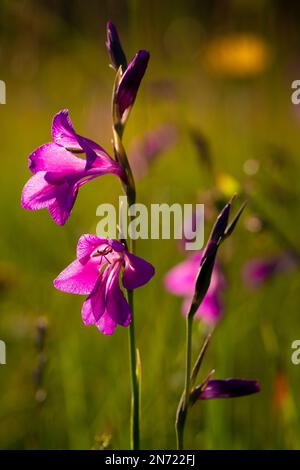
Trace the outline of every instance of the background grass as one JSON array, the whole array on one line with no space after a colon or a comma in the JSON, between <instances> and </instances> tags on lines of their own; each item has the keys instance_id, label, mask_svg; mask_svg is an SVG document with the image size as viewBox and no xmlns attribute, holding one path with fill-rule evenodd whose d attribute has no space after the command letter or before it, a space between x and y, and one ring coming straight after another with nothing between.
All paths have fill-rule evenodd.
<instances>
[{"instance_id":1,"label":"background grass","mask_svg":"<svg viewBox=\"0 0 300 470\"><path fill-rule=\"evenodd\" d=\"M290 102L291 82L299 77L299 8L279 1L236 2L154 1L7 1L1 0L0 19L0 77L7 84L7 105L0 106L1 162L0 338L7 343L7 365L0 366L1 397L0 404L0 447L12 449L35 448L99 448L107 442L110 448L128 448L129 411L130 407L127 331L119 327L112 337L105 337L93 327L83 327L80 312L83 298L57 292L51 281L74 257L77 240L82 233L94 233L97 225L96 208L102 202L118 203L119 181L110 176L95 180L81 190L70 220L64 228L55 225L45 210L37 212L24 211L20 205L21 190L29 176L26 157L33 149L49 140L52 115L64 107L69 108L76 130L111 150L110 97L114 74L109 68L105 47L105 21L110 17L118 26L129 58L141 47L151 50L151 61L129 121L124 140L128 149L134 139L166 122L176 125L178 136L176 144L160 156L144 178L137 183L138 200L146 204L204 202L209 191L225 199L224 195L199 158L190 136L190 128L201 131L208 141L216 174L228 174L248 191L249 207L231 240L222 247L220 258L227 280L224 315L216 330L206 358L203 374L215 367L217 377L241 376L261 380L262 392L254 396L232 400L216 400L200 403L190 415L186 435L189 448L212 449L272 449L300 447L299 401L300 369L291 363L291 343L299 337L299 270L280 274L254 291L244 285L241 275L243 264L253 257L275 254L289 247L277 233L283 234L295 248L299 247L299 109ZM138 252L156 266L156 276L150 284L136 291L136 327L143 368L142 397L142 447L147 448L175 448L174 417L184 378L184 322L181 313L181 299L173 297L163 289L163 277L172 266L184 258L175 241L144 240L137 243ZM209 65L210 44L233 33L246 33L254 35L268 52L261 70L244 73L223 71L219 58L216 66ZM40 359L36 344L36 324L41 316L48 321L45 350L47 361L43 383L37 386L32 376ZM246 222L252 214L269 218L277 228L254 233L246 229ZM251 158L260 162L259 172L251 178L244 173L244 163ZM197 324L194 343L196 355L202 340L204 326ZM46 401L38 402L37 387L47 392ZM206 232L210 229L214 215L207 220Z\"/></svg>"}]
</instances>

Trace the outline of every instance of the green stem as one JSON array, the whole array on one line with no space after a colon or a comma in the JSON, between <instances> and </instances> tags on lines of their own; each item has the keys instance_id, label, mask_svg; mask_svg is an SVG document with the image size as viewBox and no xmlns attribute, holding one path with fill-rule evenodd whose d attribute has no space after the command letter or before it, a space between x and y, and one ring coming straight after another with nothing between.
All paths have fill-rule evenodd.
<instances>
[{"instance_id":1,"label":"green stem","mask_svg":"<svg viewBox=\"0 0 300 470\"><path fill-rule=\"evenodd\" d=\"M138 450L140 446L139 425L139 412L140 408L139 397L139 386L137 374L137 361L136 354L135 337L134 314L133 297L133 293L132 289L127 291L129 305L130 305L132 316L131 322L129 328L129 349L130 363L131 385L132 396L131 401L131 450Z\"/></svg>"},{"instance_id":2,"label":"green stem","mask_svg":"<svg viewBox=\"0 0 300 470\"><path fill-rule=\"evenodd\" d=\"M176 434L177 450L183 450L183 445L184 429L186 418L186 411L183 406L184 394L185 393L183 393L180 400L177 411L175 428Z\"/></svg>"},{"instance_id":3,"label":"green stem","mask_svg":"<svg viewBox=\"0 0 300 470\"><path fill-rule=\"evenodd\" d=\"M131 322L129 326L129 354L130 364L131 386L131 413L130 436L131 450L139 450L140 446L140 387L137 368L137 355L135 337L134 314L133 290L127 290L127 295L131 313ZM114 121L113 130L113 141L118 160L122 166L126 173L126 183L123 182L123 186L127 199L129 207L135 203L136 198L135 183L131 169L122 141L122 137L124 129L124 125L114 119L115 114L114 99L113 100L113 117ZM131 239L130 246L132 253L135 253L135 244L133 239Z\"/></svg>"},{"instance_id":4,"label":"green stem","mask_svg":"<svg viewBox=\"0 0 300 470\"><path fill-rule=\"evenodd\" d=\"M129 350L130 360L131 382L131 395L132 393L131 402L131 450L139 450L140 446L140 388L137 369L137 355L135 337L134 305L134 295L132 290L127 290L128 300L130 307L132 316L130 325L129 326ZM134 180L133 183L127 189L128 206L130 206L135 203L136 194L135 193ZM135 254L135 240L131 238L130 243L131 252ZM132 173L128 162L128 167L130 174Z\"/></svg>"},{"instance_id":5,"label":"green stem","mask_svg":"<svg viewBox=\"0 0 300 470\"><path fill-rule=\"evenodd\" d=\"M205 339L202 347L196 361L192 370L191 377L191 387L192 389L195 385L196 380L202 363L204 356L208 347L209 343L211 339L211 333L209 333Z\"/></svg>"},{"instance_id":6,"label":"green stem","mask_svg":"<svg viewBox=\"0 0 300 470\"><path fill-rule=\"evenodd\" d=\"M192 331L193 317L191 316L187 316L186 321L186 366L185 387L185 391L184 406L187 410L189 403L190 390L191 368L191 364L192 342Z\"/></svg>"},{"instance_id":7,"label":"green stem","mask_svg":"<svg viewBox=\"0 0 300 470\"><path fill-rule=\"evenodd\" d=\"M184 392L180 400L179 405L177 410L176 421L176 428L177 450L183 450L184 446L184 433L186 420L188 412L190 396L191 380L191 367L192 345L192 334L193 316L189 314L186 319L186 359L185 382L185 387Z\"/></svg>"}]
</instances>

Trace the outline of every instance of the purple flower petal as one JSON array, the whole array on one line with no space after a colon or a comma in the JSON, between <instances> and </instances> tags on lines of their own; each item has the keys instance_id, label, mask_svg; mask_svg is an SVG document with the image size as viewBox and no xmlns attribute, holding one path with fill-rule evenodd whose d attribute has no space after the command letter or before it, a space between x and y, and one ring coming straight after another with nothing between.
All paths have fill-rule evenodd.
<instances>
[{"instance_id":1,"label":"purple flower petal","mask_svg":"<svg viewBox=\"0 0 300 470\"><path fill-rule=\"evenodd\" d=\"M95 261L91 261L83 266L77 259L66 268L60 273L54 281L54 285L56 289L69 293L86 295L92 292L99 276L99 269L98 265Z\"/></svg>"},{"instance_id":2,"label":"purple flower petal","mask_svg":"<svg viewBox=\"0 0 300 470\"><path fill-rule=\"evenodd\" d=\"M100 145L89 139L81 136L75 132L73 125L69 116L69 112L65 109L56 114L53 120L52 129L52 136L55 143L59 147L72 150L74 152L80 153L84 152L86 155L86 161L83 161L84 165L82 169L88 170L93 167L98 169L103 168L103 173L114 173L121 177L121 172L120 167ZM61 164L57 160L58 168L62 170ZM73 156L73 159L76 158L80 161L78 158Z\"/></svg>"},{"instance_id":3,"label":"purple flower petal","mask_svg":"<svg viewBox=\"0 0 300 470\"><path fill-rule=\"evenodd\" d=\"M112 240L101 238L95 235L87 234L83 234L80 238L77 245L77 257L82 263L86 263L86 262L94 251L102 246L104 248L110 246L114 251L121 252L125 251L125 248L123 244L117 240Z\"/></svg>"},{"instance_id":4,"label":"purple flower petal","mask_svg":"<svg viewBox=\"0 0 300 470\"><path fill-rule=\"evenodd\" d=\"M45 179L46 172L38 172L30 178L24 187L22 192L21 203L23 208L30 210L36 210L47 207L49 203L55 199L56 187L48 183Z\"/></svg>"},{"instance_id":5,"label":"purple flower petal","mask_svg":"<svg viewBox=\"0 0 300 470\"><path fill-rule=\"evenodd\" d=\"M121 177L124 175L118 163L111 159L108 155L104 158L103 155L99 156L84 143L84 147L86 150L87 160L77 157L63 147L51 142L36 149L29 157L29 168L33 174L42 171L47 171L47 181L52 184L63 178L70 177L79 179L88 176L100 176L109 173L113 173ZM87 170L87 164L89 167Z\"/></svg>"},{"instance_id":6,"label":"purple flower petal","mask_svg":"<svg viewBox=\"0 0 300 470\"><path fill-rule=\"evenodd\" d=\"M54 142L59 145L68 149L71 149L76 152L81 152L82 149L78 142L77 135L74 129L73 125L69 116L69 112L67 109L63 109L56 114L53 119L52 128L52 137Z\"/></svg>"},{"instance_id":7,"label":"purple flower petal","mask_svg":"<svg viewBox=\"0 0 300 470\"><path fill-rule=\"evenodd\" d=\"M68 218L75 202L78 190L77 186L70 184L66 181L63 181L59 184L53 185L46 181L47 172L39 172L32 176L23 189L21 201L22 207L29 210L38 210L47 207L51 216L59 225L63 225Z\"/></svg>"},{"instance_id":8,"label":"purple flower petal","mask_svg":"<svg viewBox=\"0 0 300 470\"><path fill-rule=\"evenodd\" d=\"M139 257L133 254L127 252L125 256L125 266L122 279L123 285L126 289L134 289L139 287L147 283L151 279L155 272L154 268L151 264Z\"/></svg>"},{"instance_id":9,"label":"purple flower petal","mask_svg":"<svg viewBox=\"0 0 300 470\"><path fill-rule=\"evenodd\" d=\"M87 234L83 234L79 239L77 246L77 257L79 261L83 264L87 262L91 255L98 247L102 245L107 246L107 240L103 238L101 238L95 235Z\"/></svg>"},{"instance_id":10,"label":"purple flower petal","mask_svg":"<svg viewBox=\"0 0 300 470\"><path fill-rule=\"evenodd\" d=\"M64 148L54 143L47 143L36 149L29 157L29 168L33 174L42 171L47 171L56 172L58 171L67 175L84 171L86 163L84 160L75 156L70 152Z\"/></svg>"},{"instance_id":11,"label":"purple flower petal","mask_svg":"<svg viewBox=\"0 0 300 470\"><path fill-rule=\"evenodd\" d=\"M259 383L255 380L251 380L237 379L231 378L229 379L210 379L207 384L203 390L199 390L199 394L198 399L205 400L205 399L224 398L228 398L239 397L256 393L260 391L260 387Z\"/></svg>"},{"instance_id":12,"label":"purple flower petal","mask_svg":"<svg viewBox=\"0 0 300 470\"><path fill-rule=\"evenodd\" d=\"M91 168L95 165L95 162L98 162L98 167L106 166L109 162L109 165L112 161L112 160L106 153L102 148L98 149L102 154L102 156L104 156L104 159L98 157L93 144L95 144L90 141L89 141L85 138L82 137L78 135L77 138L81 148L85 152L86 156L86 168L85 166L86 171ZM104 151L104 155L103 154Z\"/></svg>"},{"instance_id":13,"label":"purple flower petal","mask_svg":"<svg viewBox=\"0 0 300 470\"><path fill-rule=\"evenodd\" d=\"M148 51L140 50L134 57L129 64L120 81L116 94L116 101L118 105L121 119L126 110L133 105L142 79L146 70L150 55Z\"/></svg>"},{"instance_id":14,"label":"purple flower petal","mask_svg":"<svg viewBox=\"0 0 300 470\"><path fill-rule=\"evenodd\" d=\"M78 187L76 184L72 185L67 182L63 182L59 185L56 185L55 198L48 206L48 210L51 216L56 223L60 225L64 225L69 217L75 202L78 192Z\"/></svg>"},{"instance_id":15,"label":"purple flower petal","mask_svg":"<svg viewBox=\"0 0 300 470\"><path fill-rule=\"evenodd\" d=\"M93 289L83 304L82 309L82 318L85 325L90 325L98 322L103 315L105 311L105 285L107 277L107 273L105 270L99 277Z\"/></svg>"},{"instance_id":16,"label":"purple flower petal","mask_svg":"<svg viewBox=\"0 0 300 470\"><path fill-rule=\"evenodd\" d=\"M129 305L122 292L119 285L119 275L121 267L121 263L117 263L110 270L109 275L107 279L106 290L106 310L108 314L114 322L123 326L128 326L131 320L131 311Z\"/></svg>"},{"instance_id":17,"label":"purple flower petal","mask_svg":"<svg viewBox=\"0 0 300 470\"><path fill-rule=\"evenodd\" d=\"M96 323L96 325L101 332L106 335L110 335L113 334L117 325L117 324L108 314L106 310L103 315L101 317Z\"/></svg>"},{"instance_id":18,"label":"purple flower petal","mask_svg":"<svg viewBox=\"0 0 300 470\"><path fill-rule=\"evenodd\" d=\"M124 296L119 287L119 282L118 278L119 274L120 266L116 265L104 270L100 276L93 290L84 303L82 309L82 317L85 324L87 325L95 323L99 330L106 334L112 334L114 331L117 324L127 327L131 319L131 312L128 304Z\"/></svg>"}]
</instances>

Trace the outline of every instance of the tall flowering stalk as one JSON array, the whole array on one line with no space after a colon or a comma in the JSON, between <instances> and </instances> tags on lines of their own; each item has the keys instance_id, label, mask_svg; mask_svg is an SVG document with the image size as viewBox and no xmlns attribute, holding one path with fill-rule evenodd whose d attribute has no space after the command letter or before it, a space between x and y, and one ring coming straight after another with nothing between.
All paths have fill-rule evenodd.
<instances>
[{"instance_id":1,"label":"tall flowering stalk","mask_svg":"<svg viewBox=\"0 0 300 470\"><path fill-rule=\"evenodd\" d=\"M29 157L29 168L33 175L23 188L21 202L24 209L35 210L47 208L54 221L60 225L65 225L73 209L80 187L94 178L107 174L112 174L119 177L130 207L136 200L135 183L122 140L124 129L149 60L149 53L141 49L128 64L115 26L108 21L106 44L112 66L116 73L113 89L112 99L113 147L114 157L110 156L100 145L76 132L70 119L68 110L63 110L55 114L52 125L52 141L37 148ZM54 279L54 286L61 291L87 296L82 308L82 317L85 325L94 324L104 334L109 335L113 333L117 325L125 327L129 326L129 343L132 397L131 420L131 449L140 449L140 382L141 368L139 354L136 348L134 318L133 290L147 283L154 274L155 270L151 264L134 254L135 250L133 241L127 242L123 237L121 226L120 240L109 240L90 234L82 235L78 241L76 259ZM121 278L123 288L127 291L127 301L120 285Z\"/></svg>"},{"instance_id":2,"label":"tall flowering stalk","mask_svg":"<svg viewBox=\"0 0 300 470\"><path fill-rule=\"evenodd\" d=\"M117 160L125 170L127 178L123 188L127 198L128 206L136 203L136 192L134 179L122 140L123 134L128 117L135 100L140 84L146 70L150 55L146 50L139 50L127 66L127 60L124 52L116 29L112 23L108 21L107 26L107 41L106 43L112 66L115 70L116 74L112 98L113 140L114 152ZM131 321L129 327L129 347L131 374L132 400L131 409L131 445L132 449L139 449L140 445L140 382L141 368L139 351L136 348L134 314L134 299L133 290L129 287L127 290L127 296L131 311ZM131 237L130 245L132 253L135 253L135 244Z\"/></svg>"},{"instance_id":3,"label":"tall flowering stalk","mask_svg":"<svg viewBox=\"0 0 300 470\"><path fill-rule=\"evenodd\" d=\"M215 380L211 378L213 371L200 385L196 385L197 378L210 338L210 334L206 339L193 368L192 367L192 330L194 317L206 296L210 286L215 264L217 252L222 242L231 235L245 206L244 204L237 213L231 223L228 223L232 200L230 200L218 217L213 228L200 261L200 267L195 282L194 294L186 317L186 353L185 376L185 387L178 406L175 425L178 449L183 449L184 439L184 431L189 408L199 400L214 398L224 398L241 396L251 394L259 391L259 383L253 380L231 379Z\"/></svg>"}]
</instances>

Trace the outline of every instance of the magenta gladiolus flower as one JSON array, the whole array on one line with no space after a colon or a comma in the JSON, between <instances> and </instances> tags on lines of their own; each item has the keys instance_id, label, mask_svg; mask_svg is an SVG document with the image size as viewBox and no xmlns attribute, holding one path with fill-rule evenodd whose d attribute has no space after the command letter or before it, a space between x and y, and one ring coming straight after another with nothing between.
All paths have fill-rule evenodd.
<instances>
[{"instance_id":1,"label":"magenta gladiolus flower","mask_svg":"<svg viewBox=\"0 0 300 470\"><path fill-rule=\"evenodd\" d=\"M119 241L100 238L94 235L86 234L80 237L77 247L77 259L66 268L54 281L54 286L59 290L70 293L88 295L82 307L82 315L83 321L86 325L95 324L99 330L108 335L113 333L117 325L128 326L131 320L131 311L128 303L119 285L121 275L123 288L131 290L146 284L154 274L154 267L146 261L127 251L124 245Z\"/></svg>"},{"instance_id":2,"label":"magenta gladiolus flower","mask_svg":"<svg viewBox=\"0 0 300 470\"><path fill-rule=\"evenodd\" d=\"M185 299L183 305L183 313L186 315L190 306L192 298L194 293L196 281L200 263L202 258L202 252L197 252L186 260L180 263L168 272L164 280L165 287L170 292L176 295L183 296ZM215 324L219 319L222 313L223 307L221 299L221 293L225 286L225 280L217 264L215 264L212 274L210 285L206 294L196 314L197 318L202 318L205 323L210 324Z\"/></svg>"},{"instance_id":3,"label":"magenta gladiolus flower","mask_svg":"<svg viewBox=\"0 0 300 470\"><path fill-rule=\"evenodd\" d=\"M133 58L127 67L123 74L118 86L115 99L118 106L119 113L121 120L126 110L132 106L136 98L137 93L142 79L146 70L150 56L149 52L144 50L140 50Z\"/></svg>"},{"instance_id":4,"label":"magenta gladiolus flower","mask_svg":"<svg viewBox=\"0 0 300 470\"><path fill-rule=\"evenodd\" d=\"M244 396L256 393L260 391L260 386L259 382L255 380L251 380L230 378L231 379L209 379L203 388L203 386L198 386L192 393L192 400L194 401L197 399L203 400L221 398L232 398Z\"/></svg>"},{"instance_id":5,"label":"magenta gladiolus flower","mask_svg":"<svg viewBox=\"0 0 300 470\"><path fill-rule=\"evenodd\" d=\"M74 129L67 110L63 110L54 116L52 128L53 142L45 144L36 149L29 157L29 168L34 175L30 179L24 187L21 200L23 208L31 210L37 210L47 207L51 216L57 224L64 225L72 209L80 187L91 179L104 174L114 174L125 180L125 174L120 164L111 158L104 149L94 142L77 134ZM85 154L86 159L80 158L74 154Z\"/></svg>"}]
</instances>

